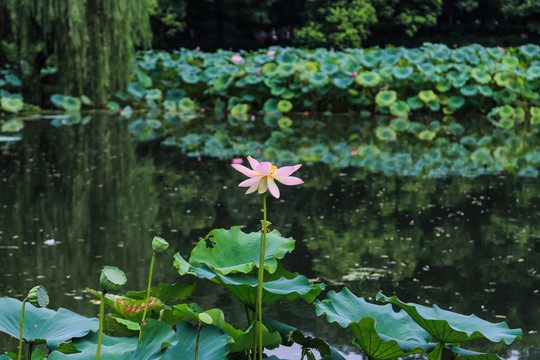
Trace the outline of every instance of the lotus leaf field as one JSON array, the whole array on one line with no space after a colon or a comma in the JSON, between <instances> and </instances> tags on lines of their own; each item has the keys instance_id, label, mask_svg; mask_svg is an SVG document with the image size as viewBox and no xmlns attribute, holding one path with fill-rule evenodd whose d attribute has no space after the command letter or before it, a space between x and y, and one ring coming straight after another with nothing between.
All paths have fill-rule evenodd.
<instances>
[{"instance_id":1,"label":"lotus leaf field","mask_svg":"<svg viewBox=\"0 0 540 360\"><path fill-rule=\"evenodd\" d=\"M225 51L213 53L183 49L172 52L153 51L139 52L133 67L133 81L124 92L119 92L105 105L109 110L134 119L129 129L143 140L162 140L164 144L179 147L190 156L211 156L225 159L250 154L257 149L265 149L260 157L273 162L324 162L335 168L354 166L389 175L430 176L495 174L503 171L531 177L537 177L540 154L537 148L540 118L540 46L530 44L514 48L486 47L475 45L452 49L444 45L427 43L417 49L395 48L348 49L344 52L275 47L250 53ZM5 70L0 80L0 93L2 100L4 142L15 141L18 137L6 136L20 131L25 126L20 116L35 110L16 92L22 81L11 72ZM96 105L86 95L78 98L54 93L50 99L53 106L67 113L53 117L53 124L60 125L90 121L79 112ZM336 122L329 114L347 114L348 120ZM316 122L307 122L307 115L318 118Z\"/></svg>"}]
</instances>

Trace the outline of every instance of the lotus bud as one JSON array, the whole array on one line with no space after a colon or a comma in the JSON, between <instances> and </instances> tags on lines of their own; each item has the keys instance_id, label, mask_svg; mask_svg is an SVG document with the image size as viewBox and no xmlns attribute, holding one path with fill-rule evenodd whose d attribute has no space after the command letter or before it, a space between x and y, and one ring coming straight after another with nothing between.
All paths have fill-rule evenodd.
<instances>
[{"instance_id":1,"label":"lotus bud","mask_svg":"<svg viewBox=\"0 0 540 360\"><path fill-rule=\"evenodd\" d=\"M164 251L169 247L169 243L161 237L155 236L152 241L152 248L155 253L160 253Z\"/></svg>"},{"instance_id":2,"label":"lotus bud","mask_svg":"<svg viewBox=\"0 0 540 360\"><path fill-rule=\"evenodd\" d=\"M37 307L46 307L49 303L49 298L48 293L45 287L41 285L40 285L33 287L29 292L27 296L28 301L33 305Z\"/></svg>"},{"instance_id":3,"label":"lotus bud","mask_svg":"<svg viewBox=\"0 0 540 360\"><path fill-rule=\"evenodd\" d=\"M102 288L107 292L113 292L118 290L128 281L123 271L116 267L110 266L105 266L101 273L100 280L100 284Z\"/></svg>"}]
</instances>

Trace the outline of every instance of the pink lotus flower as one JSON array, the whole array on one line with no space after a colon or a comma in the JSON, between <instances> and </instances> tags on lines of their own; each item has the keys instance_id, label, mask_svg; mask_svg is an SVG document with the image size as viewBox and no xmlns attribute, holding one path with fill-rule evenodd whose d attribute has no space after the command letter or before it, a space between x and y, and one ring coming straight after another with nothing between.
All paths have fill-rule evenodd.
<instances>
[{"instance_id":1,"label":"pink lotus flower","mask_svg":"<svg viewBox=\"0 0 540 360\"><path fill-rule=\"evenodd\" d=\"M350 151L350 155L354 156L358 155L358 151L355 149L354 149Z\"/></svg>"},{"instance_id":2,"label":"pink lotus flower","mask_svg":"<svg viewBox=\"0 0 540 360\"><path fill-rule=\"evenodd\" d=\"M301 179L290 175L300 168L303 165L299 164L292 166L286 166L278 168L269 162L260 162L249 156L247 158L251 166L252 170L242 165L233 163L231 166L238 171L250 178L240 183L238 187L248 187L246 194L252 193L257 190L259 194L265 193L267 190L276 198L280 198L280 192L274 180L276 180L285 185L298 185L304 183Z\"/></svg>"},{"instance_id":3,"label":"pink lotus flower","mask_svg":"<svg viewBox=\"0 0 540 360\"><path fill-rule=\"evenodd\" d=\"M357 76L358 78L358 72L356 71L354 71L352 75L352 77L356 78Z\"/></svg>"},{"instance_id":4,"label":"pink lotus flower","mask_svg":"<svg viewBox=\"0 0 540 360\"><path fill-rule=\"evenodd\" d=\"M196 51L200 51L201 50L200 46L197 46L196 49Z\"/></svg>"},{"instance_id":5,"label":"pink lotus flower","mask_svg":"<svg viewBox=\"0 0 540 360\"><path fill-rule=\"evenodd\" d=\"M500 46L498 46L498 49L503 51L504 53L505 49L505 48Z\"/></svg>"},{"instance_id":6,"label":"pink lotus flower","mask_svg":"<svg viewBox=\"0 0 540 360\"><path fill-rule=\"evenodd\" d=\"M238 55L235 55L231 56L231 61L235 62L237 64L241 63L243 61L243 57L242 57Z\"/></svg>"},{"instance_id":7,"label":"pink lotus flower","mask_svg":"<svg viewBox=\"0 0 540 360\"><path fill-rule=\"evenodd\" d=\"M260 76L261 74L260 70L259 72L258 70L256 73L257 76Z\"/></svg>"},{"instance_id":8,"label":"pink lotus flower","mask_svg":"<svg viewBox=\"0 0 540 360\"><path fill-rule=\"evenodd\" d=\"M243 163L243 159L241 158L233 158L232 160L232 164L241 164Z\"/></svg>"},{"instance_id":9,"label":"pink lotus flower","mask_svg":"<svg viewBox=\"0 0 540 360\"><path fill-rule=\"evenodd\" d=\"M270 56L274 56L276 52L272 50L268 50L266 54Z\"/></svg>"}]
</instances>

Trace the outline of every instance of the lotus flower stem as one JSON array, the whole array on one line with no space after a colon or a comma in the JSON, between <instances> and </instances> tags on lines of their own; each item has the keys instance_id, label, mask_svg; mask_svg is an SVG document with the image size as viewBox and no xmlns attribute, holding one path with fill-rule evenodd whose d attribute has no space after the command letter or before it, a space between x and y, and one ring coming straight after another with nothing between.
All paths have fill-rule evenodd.
<instances>
[{"instance_id":1,"label":"lotus flower stem","mask_svg":"<svg viewBox=\"0 0 540 360\"><path fill-rule=\"evenodd\" d=\"M100 356L100 352L102 340L103 330L103 321L105 300L105 296L106 290L103 289L102 291L100 305L100 309L99 328L99 332L97 348L96 356L96 360L98 360Z\"/></svg>"},{"instance_id":2,"label":"lotus flower stem","mask_svg":"<svg viewBox=\"0 0 540 360\"><path fill-rule=\"evenodd\" d=\"M150 296L151 285L153 270L154 263L156 255L156 252L153 252L153 254L150 266L149 276L147 294L146 298L145 307L141 323L143 323L145 320L149 302ZM141 327L139 331L139 337L138 341L140 342L141 341L142 331L142 324Z\"/></svg>"},{"instance_id":3,"label":"lotus flower stem","mask_svg":"<svg viewBox=\"0 0 540 360\"><path fill-rule=\"evenodd\" d=\"M18 356L18 360L22 359L21 358L22 351L23 331L24 316L25 310L25 305L28 299L29 298L25 298L22 303L21 319L20 330L19 349Z\"/></svg>"},{"instance_id":4,"label":"lotus flower stem","mask_svg":"<svg viewBox=\"0 0 540 360\"><path fill-rule=\"evenodd\" d=\"M197 335L195 351L195 360L198 360L198 352L200 337L200 333L202 326L203 325L199 323L197 331Z\"/></svg>"},{"instance_id":5,"label":"lotus flower stem","mask_svg":"<svg viewBox=\"0 0 540 360\"><path fill-rule=\"evenodd\" d=\"M265 250L266 245L267 223L266 193L263 193L263 227L261 236L260 257L258 273L257 296L256 295L257 303L256 305L257 309L258 318L259 350L259 359L262 360L263 354L262 326L262 291L264 270ZM254 346L255 350L257 345L255 342Z\"/></svg>"}]
</instances>

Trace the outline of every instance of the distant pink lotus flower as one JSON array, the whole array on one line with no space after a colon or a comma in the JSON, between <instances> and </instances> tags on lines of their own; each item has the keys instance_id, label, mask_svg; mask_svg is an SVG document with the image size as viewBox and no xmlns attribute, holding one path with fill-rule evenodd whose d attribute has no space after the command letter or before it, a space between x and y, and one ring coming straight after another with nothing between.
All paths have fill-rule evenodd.
<instances>
[{"instance_id":1,"label":"distant pink lotus flower","mask_svg":"<svg viewBox=\"0 0 540 360\"><path fill-rule=\"evenodd\" d=\"M235 62L237 64L241 63L243 61L243 57L242 57L238 55L235 55L231 56L231 61Z\"/></svg>"},{"instance_id":2,"label":"distant pink lotus flower","mask_svg":"<svg viewBox=\"0 0 540 360\"><path fill-rule=\"evenodd\" d=\"M261 147L257 148L257 153L261 153L261 148L259 148Z\"/></svg>"},{"instance_id":3,"label":"distant pink lotus flower","mask_svg":"<svg viewBox=\"0 0 540 360\"><path fill-rule=\"evenodd\" d=\"M243 159L241 158L233 158L232 160L232 164L241 164L243 163Z\"/></svg>"},{"instance_id":4,"label":"distant pink lotus flower","mask_svg":"<svg viewBox=\"0 0 540 360\"><path fill-rule=\"evenodd\" d=\"M256 118L255 115L252 115L251 117L251 121L255 121Z\"/></svg>"},{"instance_id":5,"label":"distant pink lotus flower","mask_svg":"<svg viewBox=\"0 0 540 360\"><path fill-rule=\"evenodd\" d=\"M201 50L200 46L197 46L196 49L196 51L200 51Z\"/></svg>"},{"instance_id":6,"label":"distant pink lotus flower","mask_svg":"<svg viewBox=\"0 0 540 360\"><path fill-rule=\"evenodd\" d=\"M266 54L270 56L274 56L276 53L276 52L272 50L268 50Z\"/></svg>"},{"instance_id":7,"label":"distant pink lotus flower","mask_svg":"<svg viewBox=\"0 0 540 360\"><path fill-rule=\"evenodd\" d=\"M201 162L202 160L201 156L198 156L197 159L198 162Z\"/></svg>"},{"instance_id":8,"label":"distant pink lotus flower","mask_svg":"<svg viewBox=\"0 0 540 360\"><path fill-rule=\"evenodd\" d=\"M258 70L256 73L257 76L260 76L261 74L260 70L259 72Z\"/></svg>"},{"instance_id":9,"label":"distant pink lotus flower","mask_svg":"<svg viewBox=\"0 0 540 360\"><path fill-rule=\"evenodd\" d=\"M358 78L358 72L356 71L354 71L352 75L352 77L356 78L357 76Z\"/></svg>"},{"instance_id":10,"label":"distant pink lotus flower","mask_svg":"<svg viewBox=\"0 0 540 360\"><path fill-rule=\"evenodd\" d=\"M285 185L298 185L304 183L301 179L290 175L299 169L303 165L299 164L292 166L286 166L278 168L269 162L260 162L249 156L247 158L251 166L252 170L242 165L233 163L231 166L238 171L250 178L240 183L238 187L248 187L246 194L252 193L256 191L260 194L264 193L268 190L273 197L280 198L280 192L274 180L276 180Z\"/></svg>"},{"instance_id":11,"label":"distant pink lotus flower","mask_svg":"<svg viewBox=\"0 0 540 360\"><path fill-rule=\"evenodd\" d=\"M498 49L502 50L504 53L505 49L505 48L500 46L498 46Z\"/></svg>"},{"instance_id":12,"label":"distant pink lotus flower","mask_svg":"<svg viewBox=\"0 0 540 360\"><path fill-rule=\"evenodd\" d=\"M350 151L350 155L354 156L358 155L358 151L355 149L354 149Z\"/></svg>"}]
</instances>

